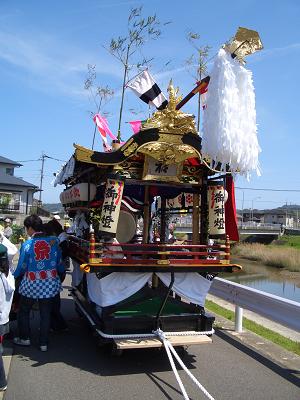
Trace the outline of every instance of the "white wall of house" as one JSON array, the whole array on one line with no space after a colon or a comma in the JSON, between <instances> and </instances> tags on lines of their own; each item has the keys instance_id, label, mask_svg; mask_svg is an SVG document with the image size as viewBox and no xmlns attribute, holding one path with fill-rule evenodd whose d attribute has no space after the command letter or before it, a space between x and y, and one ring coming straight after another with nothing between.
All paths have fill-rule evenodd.
<instances>
[{"instance_id":1,"label":"white wall of house","mask_svg":"<svg viewBox=\"0 0 300 400\"><path fill-rule=\"evenodd\" d=\"M19 212L25 215L26 211L26 206L28 203L27 212L29 212L31 207L33 203L33 198L34 190L31 188L19 186L15 186L0 184L0 193L2 193L13 194L13 198L14 197L12 201L17 204L19 197L19 205L20 203ZM16 212L18 212L17 209Z\"/></svg>"},{"instance_id":2,"label":"white wall of house","mask_svg":"<svg viewBox=\"0 0 300 400\"><path fill-rule=\"evenodd\" d=\"M1 163L0 164L0 172L4 174L13 175L14 175L14 168L16 168L16 166L11 164Z\"/></svg>"},{"instance_id":3,"label":"white wall of house","mask_svg":"<svg viewBox=\"0 0 300 400\"><path fill-rule=\"evenodd\" d=\"M284 226L292 228L294 223L294 221L293 217L290 216L283 213L281 214L277 214L273 213L275 214L265 214L264 217L264 222L267 223L281 224Z\"/></svg>"}]
</instances>

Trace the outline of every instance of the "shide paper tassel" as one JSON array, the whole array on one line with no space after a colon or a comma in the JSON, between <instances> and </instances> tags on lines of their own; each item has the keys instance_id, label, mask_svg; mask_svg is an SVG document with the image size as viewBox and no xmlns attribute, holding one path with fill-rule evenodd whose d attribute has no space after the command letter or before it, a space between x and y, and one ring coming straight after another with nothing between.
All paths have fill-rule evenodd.
<instances>
[{"instance_id":1,"label":"shide paper tassel","mask_svg":"<svg viewBox=\"0 0 300 400\"><path fill-rule=\"evenodd\" d=\"M237 172L249 178L251 171L256 171L257 175L260 175L260 170L258 156L261 150L258 143L257 132L255 102L255 97L251 71L247 70L237 61L232 58L230 54L223 49L220 49L215 61L212 72L206 101L206 109L204 110L203 131L203 154L207 154L214 160L222 163L224 169L228 163L232 172Z\"/></svg>"}]
</instances>

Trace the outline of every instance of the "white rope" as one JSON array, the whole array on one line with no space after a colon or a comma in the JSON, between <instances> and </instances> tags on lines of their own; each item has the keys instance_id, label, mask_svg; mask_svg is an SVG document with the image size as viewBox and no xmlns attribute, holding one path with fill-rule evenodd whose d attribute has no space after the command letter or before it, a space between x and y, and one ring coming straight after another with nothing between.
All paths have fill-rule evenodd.
<instances>
[{"instance_id":1,"label":"white rope","mask_svg":"<svg viewBox=\"0 0 300 400\"><path fill-rule=\"evenodd\" d=\"M213 400L215 400L209 393L205 388L196 378L187 368L179 356L172 344L168 341L167 342L168 346L171 351L177 360L180 365L191 379L198 387L204 394L208 399Z\"/></svg>"},{"instance_id":2,"label":"white rope","mask_svg":"<svg viewBox=\"0 0 300 400\"><path fill-rule=\"evenodd\" d=\"M181 391L185 400L189 400L189 398L187 394L183 384L177 370L171 353L168 345L168 341L164 338L163 337L159 339L161 339L163 343L168 356L169 360L170 363L176 379L179 385Z\"/></svg>"},{"instance_id":3,"label":"white rope","mask_svg":"<svg viewBox=\"0 0 300 400\"><path fill-rule=\"evenodd\" d=\"M174 371L169 355L170 351L171 349L171 351L177 360L180 365L188 375L191 379L204 394L207 397L211 400L215 400L204 387L194 376L187 368L183 362L170 342L166 339L165 334L162 330L158 329L156 332L159 338L163 343L167 352L173 371ZM180 382L177 378L178 372L177 374L174 372L176 378L181 389L182 390L181 385L182 383L180 378ZM184 397L186 392L181 391ZM172 362L174 363L173 359L172 357Z\"/></svg>"},{"instance_id":4,"label":"white rope","mask_svg":"<svg viewBox=\"0 0 300 400\"><path fill-rule=\"evenodd\" d=\"M97 327L96 330L103 338L112 339L133 339L157 337L158 336L157 331L153 331L152 333L141 334L107 334L99 329ZM164 332L165 337L166 336L194 336L211 335L215 332L213 328L209 331L193 331L171 332ZM84 308L79 301L74 298L75 301L78 307L79 307L91 324L91 325L95 327L96 325L92 318L90 316L85 310Z\"/></svg>"},{"instance_id":5,"label":"white rope","mask_svg":"<svg viewBox=\"0 0 300 400\"><path fill-rule=\"evenodd\" d=\"M214 333L214 328L210 331L203 331L199 332L195 331L173 332L164 332L160 329L147 334L121 334L117 335L113 334L107 334L100 330L101 329L96 328L97 333L104 338L111 339L137 339L158 337L162 342L165 348L171 366L183 396L185 400L190 400L187 394L181 379L176 368L173 357L171 353L172 353L180 365L190 378L204 394L210 400L215 400L198 380L194 376L187 368L166 336L187 336L194 335L192 336L210 335ZM92 325L95 327L96 325L92 319L84 309L79 302L76 302L79 307L86 316Z\"/></svg>"},{"instance_id":6,"label":"white rope","mask_svg":"<svg viewBox=\"0 0 300 400\"><path fill-rule=\"evenodd\" d=\"M107 334L102 331L98 329L95 330L103 337L109 339L136 339L149 338L153 338L158 336L155 332L154 330L154 333L138 334ZM215 332L213 328L212 330L208 331L203 331L199 332L195 331L173 332L164 332L165 336L194 336L211 335Z\"/></svg>"}]
</instances>

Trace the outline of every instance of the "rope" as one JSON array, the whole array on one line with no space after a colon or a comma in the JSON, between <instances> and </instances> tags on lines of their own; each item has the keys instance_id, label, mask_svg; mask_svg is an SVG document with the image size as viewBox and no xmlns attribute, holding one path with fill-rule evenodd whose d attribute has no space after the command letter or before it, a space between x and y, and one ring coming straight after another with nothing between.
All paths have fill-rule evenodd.
<instances>
[{"instance_id":1,"label":"rope","mask_svg":"<svg viewBox=\"0 0 300 400\"><path fill-rule=\"evenodd\" d=\"M157 332L158 336L163 342L165 346L167 345L180 365L188 375L191 379L204 394L207 397L211 400L215 400L204 387L195 377L187 368L181 359L178 355L172 344L167 340L166 340L164 336L165 336L164 332L159 329Z\"/></svg>"},{"instance_id":2,"label":"rope","mask_svg":"<svg viewBox=\"0 0 300 400\"><path fill-rule=\"evenodd\" d=\"M111 339L137 339L158 337L164 345L170 364L183 396L185 400L190 400L185 389L181 379L179 375L175 365L173 355L180 365L190 378L209 400L215 400L204 387L187 368L166 336L186 336L195 335L193 336L202 335L210 335L214 333L214 328L210 331L204 331L198 332L194 331L176 332L164 332L160 329L147 334L121 334L117 335L113 334L107 334L100 330L101 329L96 328L97 333L104 338ZM76 301L76 303L94 327L96 326L95 322L92 319L84 309L79 302Z\"/></svg>"},{"instance_id":3,"label":"rope","mask_svg":"<svg viewBox=\"0 0 300 400\"><path fill-rule=\"evenodd\" d=\"M197 386L210 400L214 400L214 399L208 392L187 368L183 362L170 342L166 338L165 333L161 330L159 329L155 332L164 345L169 358L169 360L176 378L181 390L183 395L186 400L189 400L189 397L188 397L184 388L184 386L182 390L182 382L176 370L176 374L173 368L174 362L172 355L170 352L170 349L173 354L173 355L177 360L180 365L188 375L191 379Z\"/></svg>"},{"instance_id":4,"label":"rope","mask_svg":"<svg viewBox=\"0 0 300 400\"><path fill-rule=\"evenodd\" d=\"M152 333L140 334L142 333L136 334L107 334L99 329L95 328L97 332L100 335L104 338L111 339L138 339L156 337L158 336L157 331L153 331ZM164 332L165 337L166 336L192 336L211 335L215 332L213 328L209 331L194 331L172 332ZM78 307L79 307L91 324L91 325L95 327L96 325L92 318L90 316L85 310L83 306L81 305L79 301L74 298L75 301Z\"/></svg>"},{"instance_id":5,"label":"rope","mask_svg":"<svg viewBox=\"0 0 300 400\"><path fill-rule=\"evenodd\" d=\"M158 337L157 331L152 332L154 333L138 334L107 334L102 331L98 329L95 330L103 337L109 339L136 339L149 338ZM165 337L166 336L196 336L207 335L211 335L215 332L213 328L212 330L208 331L203 331L199 332L195 331L173 332L164 332Z\"/></svg>"},{"instance_id":6,"label":"rope","mask_svg":"<svg viewBox=\"0 0 300 400\"><path fill-rule=\"evenodd\" d=\"M170 363L176 379L179 385L181 391L185 400L189 400L189 398L187 394L183 384L177 370L175 365L174 360L170 351L170 349L168 345L169 343L164 336L159 337L163 343L168 356L169 360Z\"/></svg>"}]
</instances>

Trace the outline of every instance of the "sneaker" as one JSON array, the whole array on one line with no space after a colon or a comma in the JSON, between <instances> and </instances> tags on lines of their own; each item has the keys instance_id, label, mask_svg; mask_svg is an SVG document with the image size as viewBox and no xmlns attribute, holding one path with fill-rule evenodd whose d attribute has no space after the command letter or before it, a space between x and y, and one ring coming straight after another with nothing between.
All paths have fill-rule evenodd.
<instances>
[{"instance_id":1,"label":"sneaker","mask_svg":"<svg viewBox=\"0 0 300 400\"><path fill-rule=\"evenodd\" d=\"M40 345L40 351L45 352L49 349L48 348L47 345Z\"/></svg>"},{"instance_id":2,"label":"sneaker","mask_svg":"<svg viewBox=\"0 0 300 400\"><path fill-rule=\"evenodd\" d=\"M13 343L17 345L24 346L30 346L31 342L30 343L30 339L22 339L18 337L16 337L13 339Z\"/></svg>"},{"instance_id":3,"label":"sneaker","mask_svg":"<svg viewBox=\"0 0 300 400\"><path fill-rule=\"evenodd\" d=\"M0 392L3 391L5 391L7 389L7 385L5 386L0 388Z\"/></svg>"}]
</instances>

